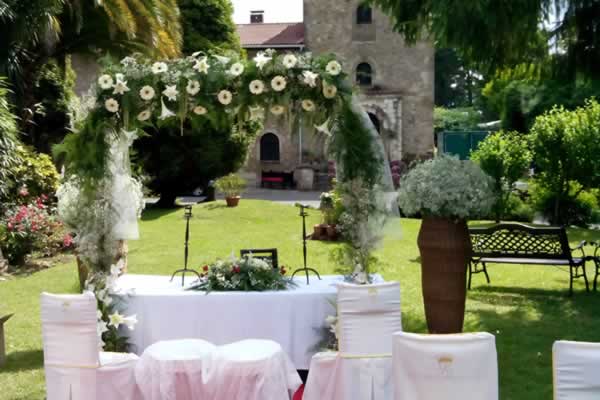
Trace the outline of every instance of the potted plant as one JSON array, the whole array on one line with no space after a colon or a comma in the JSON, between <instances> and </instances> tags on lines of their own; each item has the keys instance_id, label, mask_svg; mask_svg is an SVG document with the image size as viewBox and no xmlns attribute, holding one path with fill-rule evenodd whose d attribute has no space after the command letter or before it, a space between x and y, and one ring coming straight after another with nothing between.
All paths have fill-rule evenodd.
<instances>
[{"instance_id":1,"label":"potted plant","mask_svg":"<svg viewBox=\"0 0 600 400\"><path fill-rule=\"evenodd\" d=\"M226 176L220 178L215 182L215 186L217 190L225 195L226 202L228 207L237 207L240 199L240 195L246 187L246 181L242 178L237 175L232 173Z\"/></svg>"},{"instance_id":2,"label":"potted plant","mask_svg":"<svg viewBox=\"0 0 600 400\"><path fill-rule=\"evenodd\" d=\"M431 333L457 333L462 331L466 296L466 273L472 250L467 225L467 219L488 216L494 202L493 181L475 163L446 156L442 156L417 165L402 179L399 194L399 205L403 212L410 216L419 215L423 218L418 238L418 244L421 256L423 297L428 328Z\"/></svg>"}]
</instances>

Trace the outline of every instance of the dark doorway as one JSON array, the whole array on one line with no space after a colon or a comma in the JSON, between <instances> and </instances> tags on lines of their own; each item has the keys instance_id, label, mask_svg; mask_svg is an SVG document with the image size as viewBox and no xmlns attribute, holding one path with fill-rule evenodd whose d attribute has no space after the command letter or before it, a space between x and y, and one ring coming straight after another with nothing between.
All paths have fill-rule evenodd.
<instances>
[{"instance_id":1,"label":"dark doorway","mask_svg":"<svg viewBox=\"0 0 600 400\"><path fill-rule=\"evenodd\" d=\"M280 161L280 154L279 139L275 134L271 133L265 133L260 140L260 161Z\"/></svg>"}]
</instances>

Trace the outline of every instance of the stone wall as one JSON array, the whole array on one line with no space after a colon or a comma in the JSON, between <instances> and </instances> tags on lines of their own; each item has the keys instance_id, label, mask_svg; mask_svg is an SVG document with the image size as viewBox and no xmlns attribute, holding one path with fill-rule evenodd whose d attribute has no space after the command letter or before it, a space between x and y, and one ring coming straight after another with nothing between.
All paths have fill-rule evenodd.
<instances>
[{"instance_id":1,"label":"stone wall","mask_svg":"<svg viewBox=\"0 0 600 400\"><path fill-rule=\"evenodd\" d=\"M401 36L393 31L389 18L377 9L373 10L373 25L360 26L356 25L356 9L362 0L304 0L305 43L308 50L316 54L335 52L344 62L345 66L354 76L356 67L360 62L367 62L373 67L374 73L373 87L363 93L363 99L372 99L372 103L380 103L377 99L395 97L401 104L401 123L397 128L397 137L402 139L400 144L394 145L401 150L404 158L413 158L431 153L433 149L434 65L434 48L429 42L420 42L410 48L406 46Z\"/></svg>"}]
</instances>

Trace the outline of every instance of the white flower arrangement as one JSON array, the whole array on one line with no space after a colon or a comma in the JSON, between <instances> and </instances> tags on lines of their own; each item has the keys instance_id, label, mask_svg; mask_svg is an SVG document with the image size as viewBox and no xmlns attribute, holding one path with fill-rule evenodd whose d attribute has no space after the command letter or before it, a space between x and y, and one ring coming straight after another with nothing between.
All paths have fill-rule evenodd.
<instances>
[{"instance_id":1,"label":"white flower arrangement","mask_svg":"<svg viewBox=\"0 0 600 400\"><path fill-rule=\"evenodd\" d=\"M206 57L196 61L195 66L194 64L193 69L199 72L199 73L208 74L208 73L210 66Z\"/></svg>"},{"instance_id":2,"label":"white flower arrangement","mask_svg":"<svg viewBox=\"0 0 600 400\"><path fill-rule=\"evenodd\" d=\"M230 68L229 72L233 77L237 77L241 75L244 71L244 66L242 63L236 62L238 63L234 63Z\"/></svg>"},{"instance_id":3,"label":"white flower arrangement","mask_svg":"<svg viewBox=\"0 0 600 400\"><path fill-rule=\"evenodd\" d=\"M139 92L140 98L145 101L149 101L153 99L155 96L155 91L153 87L151 86L146 85L141 88Z\"/></svg>"},{"instance_id":4,"label":"white flower arrangement","mask_svg":"<svg viewBox=\"0 0 600 400\"><path fill-rule=\"evenodd\" d=\"M262 71L265 66L272 60L272 57L266 56L264 52L259 52L256 57L253 58L253 60L256 65L258 69Z\"/></svg>"},{"instance_id":5,"label":"white flower arrangement","mask_svg":"<svg viewBox=\"0 0 600 400\"><path fill-rule=\"evenodd\" d=\"M113 95L123 95L127 92L131 90L129 88L127 85L127 81L125 81L121 79L117 79L117 81L115 85L114 86Z\"/></svg>"},{"instance_id":6,"label":"white flower arrangement","mask_svg":"<svg viewBox=\"0 0 600 400\"><path fill-rule=\"evenodd\" d=\"M302 80L304 84L308 86L313 88L317 86L317 80L319 76L318 74L311 71L304 71L302 76Z\"/></svg>"},{"instance_id":7,"label":"white flower arrangement","mask_svg":"<svg viewBox=\"0 0 600 400\"><path fill-rule=\"evenodd\" d=\"M250 92L254 95L259 95L263 93L265 89L265 85L263 81L258 79L251 82L250 83L249 88Z\"/></svg>"},{"instance_id":8,"label":"white flower arrangement","mask_svg":"<svg viewBox=\"0 0 600 400\"><path fill-rule=\"evenodd\" d=\"M447 156L440 156L431 160L425 161L414 168L400 181L399 204L404 213L408 215L420 214L426 216L464 220L472 218L487 217L495 200L492 179L482 171L479 166L470 161L462 161L456 158Z\"/></svg>"},{"instance_id":9,"label":"white flower arrangement","mask_svg":"<svg viewBox=\"0 0 600 400\"><path fill-rule=\"evenodd\" d=\"M119 110L119 105L118 101L113 98L110 98L105 101L105 106L106 110L112 113L117 113Z\"/></svg>"},{"instance_id":10,"label":"white flower arrangement","mask_svg":"<svg viewBox=\"0 0 600 400\"><path fill-rule=\"evenodd\" d=\"M153 74L157 75L162 73L166 73L168 70L168 65L164 62L155 62L151 67Z\"/></svg>"},{"instance_id":11,"label":"white flower arrangement","mask_svg":"<svg viewBox=\"0 0 600 400\"><path fill-rule=\"evenodd\" d=\"M98 84L102 90L107 90L113 87L114 82L112 77L111 76L107 74L102 74L98 79Z\"/></svg>"},{"instance_id":12,"label":"white flower arrangement","mask_svg":"<svg viewBox=\"0 0 600 400\"><path fill-rule=\"evenodd\" d=\"M228 90L221 90L218 95L217 97L219 102L223 105L228 105L232 102L233 98L233 97L232 93Z\"/></svg>"},{"instance_id":13,"label":"white flower arrangement","mask_svg":"<svg viewBox=\"0 0 600 400\"><path fill-rule=\"evenodd\" d=\"M279 92L284 91L287 85L287 81L284 76L279 75L277 76L276 76L272 79L271 84L272 89L276 92Z\"/></svg>"}]
</instances>

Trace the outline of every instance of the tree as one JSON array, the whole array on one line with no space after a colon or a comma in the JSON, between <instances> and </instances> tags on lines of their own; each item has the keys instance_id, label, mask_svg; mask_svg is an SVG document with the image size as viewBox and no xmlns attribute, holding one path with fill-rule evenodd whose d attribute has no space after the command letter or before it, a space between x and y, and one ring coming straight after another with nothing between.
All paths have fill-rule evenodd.
<instances>
[{"instance_id":1,"label":"tree","mask_svg":"<svg viewBox=\"0 0 600 400\"><path fill-rule=\"evenodd\" d=\"M524 62L545 59L548 55L548 42L554 42L568 55L570 75L574 80L578 72L587 77L600 77L600 71L597 67L600 60L600 37L597 33L600 29L600 2L585 0L518 0L504 1L472 0L467 4L450 0L369 0L379 6L392 17L395 29L405 37L410 44L427 35L434 41L439 48L455 48L464 60L492 72L499 67L514 65Z\"/></svg>"},{"instance_id":2,"label":"tree","mask_svg":"<svg viewBox=\"0 0 600 400\"><path fill-rule=\"evenodd\" d=\"M435 102L436 106L447 107L472 107L477 100L484 79L482 75L475 71L466 63L460 58L455 49L437 49L435 53Z\"/></svg>"},{"instance_id":3,"label":"tree","mask_svg":"<svg viewBox=\"0 0 600 400\"><path fill-rule=\"evenodd\" d=\"M545 189L551 192L554 199L554 211L551 219L553 223L566 223L567 206L573 203L584 190L600 188L600 105L596 100L588 100L585 105L569 112L562 107L556 107L536 119L531 131L531 148L534 153L534 160L540 171L536 180Z\"/></svg>"},{"instance_id":4,"label":"tree","mask_svg":"<svg viewBox=\"0 0 600 400\"><path fill-rule=\"evenodd\" d=\"M0 78L0 217L4 215L5 210L4 207L7 203L8 198L16 189L14 184L15 178L13 173L15 168L21 161L17 153L17 149L19 142L17 135L17 125L14 116L7 100L8 91L5 86L5 82L4 78Z\"/></svg>"},{"instance_id":5,"label":"tree","mask_svg":"<svg viewBox=\"0 0 600 400\"><path fill-rule=\"evenodd\" d=\"M207 51L212 49L231 50L239 53L241 48L235 25L232 18L233 10L232 3L228 0L178 0L179 6L181 11L183 34L183 54L190 54L197 51Z\"/></svg>"},{"instance_id":6,"label":"tree","mask_svg":"<svg viewBox=\"0 0 600 400\"><path fill-rule=\"evenodd\" d=\"M509 200L515 184L522 176L531 163L532 156L529 150L529 144L527 138L523 135L516 132L509 132L499 131L488 136L471 155L471 159L479 165L494 181L494 189L496 200L493 211L497 223L499 222L508 211Z\"/></svg>"}]
</instances>

